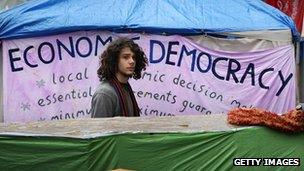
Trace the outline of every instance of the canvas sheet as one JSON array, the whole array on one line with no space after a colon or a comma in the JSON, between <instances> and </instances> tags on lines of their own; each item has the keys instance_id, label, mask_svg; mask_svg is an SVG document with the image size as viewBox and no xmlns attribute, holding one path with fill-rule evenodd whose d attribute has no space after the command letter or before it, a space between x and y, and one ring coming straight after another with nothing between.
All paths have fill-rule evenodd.
<instances>
[{"instance_id":1,"label":"canvas sheet","mask_svg":"<svg viewBox=\"0 0 304 171\"><path fill-rule=\"evenodd\" d=\"M292 45L281 46L268 50L252 52L238 52L237 48L230 51L208 48L196 43L192 40L181 36L166 36L139 34L117 34L106 32L77 32L60 35L3 41L3 54L4 122L18 122L48 120L72 119L86 117L90 117L90 104L91 98L99 82L96 72L99 60L99 56L110 42L118 37L125 36L132 38L143 48L149 61L149 66L142 74L142 79L130 81L141 110L141 116L164 116L225 114L231 109L237 107L257 107L279 113L283 113L295 107L295 73L294 50Z\"/></svg>"}]
</instances>

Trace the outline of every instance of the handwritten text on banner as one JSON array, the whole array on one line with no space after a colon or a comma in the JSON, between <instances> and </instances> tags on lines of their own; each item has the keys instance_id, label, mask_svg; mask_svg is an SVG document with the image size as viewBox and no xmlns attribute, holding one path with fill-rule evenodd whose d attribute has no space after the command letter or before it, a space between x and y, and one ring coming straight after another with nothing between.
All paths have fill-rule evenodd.
<instances>
[{"instance_id":1,"label":"handwritten text on banner","mask_svg":"<svg viewBox=\"0 0 304 171\"><path fill-rule=\"evenodd\" d=\"M237 107L257 107L280 113L285 112L295 107L295 67L293 55L293 49L291 45L284 46L265 51L242 53L223 51L217 51L203 47L182 36L167 36L132 34L112 34L108 32L95 32L78 32L54 36L43 37L14 40L7 40L3 42L4 93L4 122L22 122L29 121L71 119L90 117L90 101L95 89L99 83L96 71L98 67L99 56L111 41L118 37L125 36L132 38L143 48L149 60L149 66L143 73L142 79L136 81L130 80L141 110L141 116L167 116L196 114L200 115L219 114L227 113L230 109Z\"/></svg>"}]
</instances>

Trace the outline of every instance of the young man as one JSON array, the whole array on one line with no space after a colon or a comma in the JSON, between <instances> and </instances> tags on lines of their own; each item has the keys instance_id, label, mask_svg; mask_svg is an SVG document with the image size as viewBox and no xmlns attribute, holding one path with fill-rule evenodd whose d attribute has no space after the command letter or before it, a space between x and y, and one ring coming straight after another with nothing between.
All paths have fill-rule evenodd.
<instances>
[{"instance_id":1,"label":"young man","mask_svg":"<svg viewBox=\"0 0 304 171\"><path fill-rule=\"evenodd\" d=\"M141 78L141 71L145 69L147 65L147 60L146 56L139 46L130 39L124 38L119 38L111 43L103 53L100 58L100 66L97 72L99 78L101 82L99 86L94 94L92 98L91 105L92 118L104 117L125 116L139 116L139 108L132 90L130 85L128 82L129 78L137 79Z\"/></svg>"}]
</instances>

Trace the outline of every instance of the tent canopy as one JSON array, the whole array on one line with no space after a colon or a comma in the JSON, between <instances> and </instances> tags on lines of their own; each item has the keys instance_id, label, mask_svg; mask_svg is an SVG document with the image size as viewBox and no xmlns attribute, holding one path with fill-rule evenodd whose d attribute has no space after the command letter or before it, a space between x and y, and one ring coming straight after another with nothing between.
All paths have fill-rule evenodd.
<instances>
[{"instance_id":1,"label":"tent canopy","mask_svg":"<svg viewBox=\"0 0 304 171\"><path fill-rule=\"evenodd\" d=\"M145 0L126 0L120 1L98 0L33 0L27 2L12 9L0 13L0 39L5 39L20 38L49 35L82 30L107 30L117 32L142 32L158 34L172 34L193 35L209 33L237 32L244 31L277 30L291 30L293 37L299 38L299 34L292 19L278 10L259 0L192 0L159 0L155 1Z\"/></svg>"}]
</instances>

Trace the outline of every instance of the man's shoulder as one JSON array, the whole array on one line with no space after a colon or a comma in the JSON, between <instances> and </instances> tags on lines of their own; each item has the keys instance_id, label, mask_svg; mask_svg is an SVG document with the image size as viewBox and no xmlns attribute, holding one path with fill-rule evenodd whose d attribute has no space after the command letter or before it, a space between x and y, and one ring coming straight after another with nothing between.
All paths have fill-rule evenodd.
<instances>
[{"instance_id":1,"label":"man's shoulder","mask_svg":"<svg viewBox=\"0 0 304 171\"><path fill-rule=\"evenodd\" d=\"M100 94L98 93L105 94L114 94L112 93L116 94L115 90L114 89L108 81L104 80L105 81L101 81L95 92L95 93Z\"/></svg>"}]
</instances>

